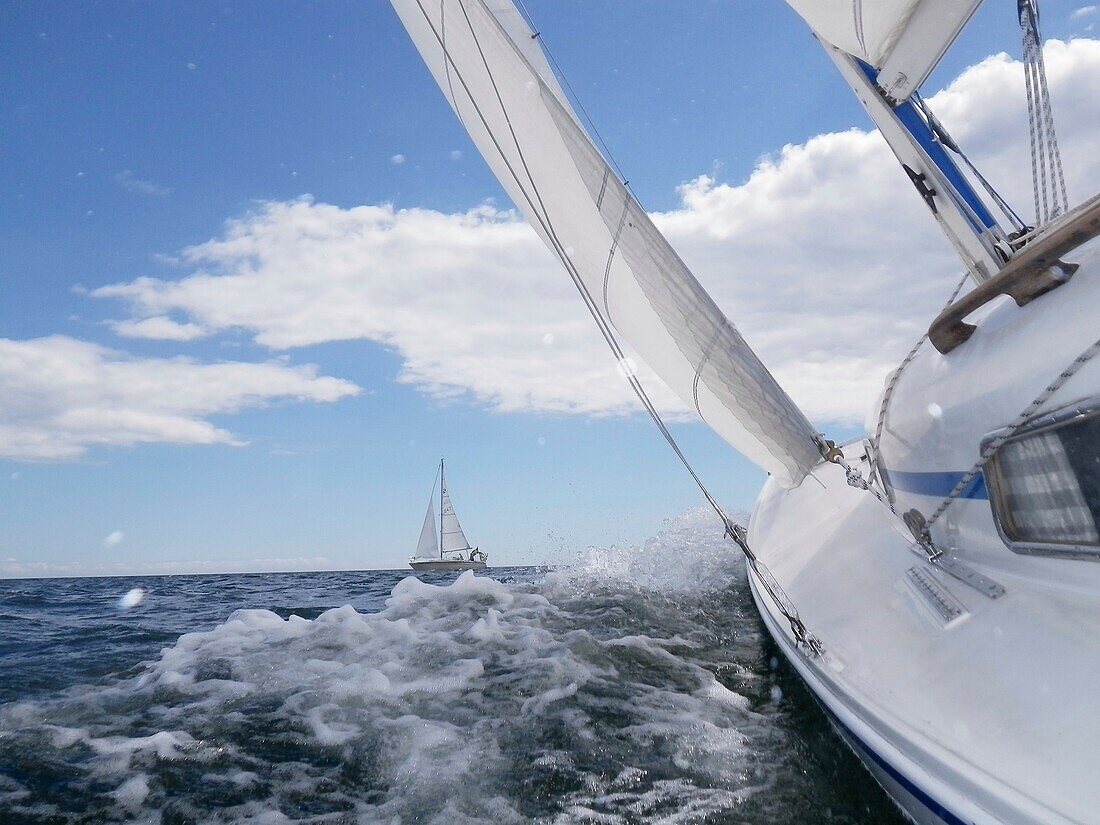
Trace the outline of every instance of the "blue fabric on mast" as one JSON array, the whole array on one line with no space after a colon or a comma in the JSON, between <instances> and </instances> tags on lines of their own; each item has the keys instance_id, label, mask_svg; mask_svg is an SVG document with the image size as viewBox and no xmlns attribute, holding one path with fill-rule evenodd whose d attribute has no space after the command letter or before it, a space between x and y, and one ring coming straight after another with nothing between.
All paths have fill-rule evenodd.
<instances>
[{"instance_id":1,"label":"blue fabric on mast","mask_svg":"<svg viewBox=\"0 0 1100 825\"><path fill-rule=\"evenodd\" d=\"M969 208L973 214L966 212L966 217L980 236L985 230L997 227L998 223L940 142L936 139L934 134L914 104L908 100L892 108L898 119L944 176L960 198ZM865 62L857 59L856 62L873 83L877 82L877 71Z\"/></svg>"}]
</instances>

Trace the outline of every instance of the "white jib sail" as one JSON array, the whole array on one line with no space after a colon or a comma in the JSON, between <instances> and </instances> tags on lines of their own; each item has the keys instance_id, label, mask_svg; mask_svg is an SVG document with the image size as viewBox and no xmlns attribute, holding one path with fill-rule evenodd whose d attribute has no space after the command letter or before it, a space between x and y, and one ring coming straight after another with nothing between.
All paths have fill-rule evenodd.
<instances>
[{"instance_id":1,"label":"white jib sail","mask_svg":"<svg viewBox=\"0 0 1100 825\"><path fill-rule=\"evenodd\" d=\"M467 550L471 547L464 534L456 515L448 491L444 488L442 494L441 512L442 520L442 549L444 553Z\"/></svg>"},{"instance_id":2,"label":"white jib sail","mask_svg":"<svg viewBox=\"0 0 1100 825\"><path fill-rule=\"evenodd\" d=\"M916 90L932 70L983 0L786 0L819 36L840 49L868 63L879 70L878 84L892 99L905 100Z\"/></svg>"},{"instance_id":3,"label":"white jib sail","mask_svg":"<svg viewBox=\"0 0 1100 825\"><path fill-rule=\"evenodd\" d=\"M799 483L820 458L813 427L742 339L611 169L578 122L547 65L537 39L510 2L477 0L391 0L424 60L477 147L518 208L592 299L596 310L633 347L652 369L724 439L787 486Z\"/></svg>"},{"instance_id":4,"label":"white jib sail","mask_svg":"<svg viewBox=\"0 0 1100 825\"><path fill-rule=\"evenodd\" d=\"M434 511L434 492L429 501L417 548L416 558L435 558L439 556L439 546Z\"/></svg>"}]
</instances>

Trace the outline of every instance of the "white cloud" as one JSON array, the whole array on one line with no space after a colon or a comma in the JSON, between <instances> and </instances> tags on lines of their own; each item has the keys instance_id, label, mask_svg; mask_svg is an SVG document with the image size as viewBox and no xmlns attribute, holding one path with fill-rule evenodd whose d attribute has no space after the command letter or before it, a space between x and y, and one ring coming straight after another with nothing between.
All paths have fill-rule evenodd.
<instances>
[{"instance_id":1,"label":"white cloud","mask_svg":"<svg viewBox=\"0 0 1100 825\"><path fill-rule=\"evenodd\" d=\"M161 186L151 181L137 178L132 170L127 169L115 174L115 181L125 189L144 195L152 197L165 197L173 193L171 188Z\"/></svg>"},{"instance_id":2,"label":"white cloud","mask_svg":"<svg viewBox=\"0 0 1100 825\"><path fill-rule=\"evenodd\" d=\"M155 316L138 320L113 321L109 323L114 332L123 337L178 341L183 342L200 338L207 334L206 330L194 323L178 323L166 316Z\"/></svg>"},{"instance_id":3,"label":"white cloud","mask_svg":"<svg viewBox=\"0 0 1100 825\"><path fill-rule=\"evenodd\" d=\"M1076 20L1095 15L1099 7L1096 5L1087 5L1076 9L1070 15L1071 19Z\"/></svg>"},{"instance_id":4,"label":"white cloud","mask_svg":"<svg viewBox=\"0 0 1100 825\"><path fill-rule=\"evenodd\" d=\"M102 543L105 548L112 548L117 546L124 540L124 531L116 530L107 535L103 540Z\"/></svg>"},{"instance_id":5,"label":"white cloud","mask_svg":"<svg viewBox=\"0 0 1100 825\"><path fill-rule=\"evenodd\" d=\"M279 362L251 363L234 362L202 363L186 358L138 358L62 335L21 341L0 339L0 457L21 460L55 460L77 458L92 446L125 446L141 443L210 444L240 445L245 442L206 419L209 415L234 413L246 408L260 407L275 399L328 402L359 393L359 387L345 380L318 376L314 366L293 367Z\"/></svg>"},{"instance_id":6,"label":"white cloud","mask_svg":"<svg viewBox=\"0 0 1100 825\"><path fill-rule=\"evenodd\" d=\"M635 403L568 281L534 234L512 214L486 206L456 214L379 205L346 209L307 200L264 204L257 212L229 222L223 236L184 251L183 262L193 271L178 281L144 279L97 289L93 295L126 299L139 323L177 311L205 330L247 329L262 345L281 350L332 340L368 339L395 349L404 358L401 379L440 397L468 395L498 410L613 414L635 409ZM939 309L962 270L879 135L855 129L822 135L763 159L746 182L733 186L704 176L682 186L680 207L654 217L711 293L810 416L821 423L861 421L886 375ZM1030 173L1021 65L1001 54L974 66L931 101L948 128L1026 216L1030 214ZM1100 156L1094 150L1095 125L1100 119L1100 41L1049 42L1046 59L1072 200L1100 189ZM662 410L683 410L661 385L654 393Z\"/></svg>"},{"instance_id":7,"label":"white cloud","mask_svg":"<svg viewBox=\"0 0 1100 825\"><path fill-rule=\"evenodd\" d=\"M396 154L390 157L391 163L395 165L400 165L404 163L406 159L403 154Z\"/></svg>"},{"instance_id":8,"label":"white cloud","mask_svg":"<svg viewBox=\"0 0 1100 825\"><path fill-rule=\"evenodd\" d=\"M497 409L510 411L621 412L633 408L629 393L571 287L529 228L510 213L482 207L465 214L447 215L428 210L396 210L389 206L366 206L349 209L303 201L267 204L260 212L230 223L224 237L185 251L184 259L199 271L177 282L145 279L95 290L95 296L128 298L145 316L179 310L207 329L247 328L267 347L283 349L336 340L369 339L398 349L405 358L401 379L442 398L468 393Z\"/></svg>"}]
</instances>

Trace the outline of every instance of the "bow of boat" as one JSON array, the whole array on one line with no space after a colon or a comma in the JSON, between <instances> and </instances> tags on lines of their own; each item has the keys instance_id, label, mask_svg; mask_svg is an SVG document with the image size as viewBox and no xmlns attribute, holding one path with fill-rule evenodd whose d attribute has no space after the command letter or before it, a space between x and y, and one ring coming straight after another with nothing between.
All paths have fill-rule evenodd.
<instances>
[{"instance_id":1,"label":"bow of boat","mask_svg":"<svg viewBox=\"0 0 1100 825\"><path fill-rule=\"evenodd\" d=\"M794 491L769 482L761 494L751 523L750 542L798 608L805 623L822 640L826 652L813 659L796 646L788 625L769 600L760 596L760 582L750 575L757 604L772 635L862 761L905 810L920 823L1080 823L1092 821L1100 807L1100 787L1093 780L1093 768L1100 753L1094 716L1083 714L1099 674L1096 641L1100 636L1100 604L1091 585L1043 582L986 568L975 569L1005 586L996 599L931 564L889 510L865 492L848 486L842 468L826 464Z\"/></svg>"}]
</instances>

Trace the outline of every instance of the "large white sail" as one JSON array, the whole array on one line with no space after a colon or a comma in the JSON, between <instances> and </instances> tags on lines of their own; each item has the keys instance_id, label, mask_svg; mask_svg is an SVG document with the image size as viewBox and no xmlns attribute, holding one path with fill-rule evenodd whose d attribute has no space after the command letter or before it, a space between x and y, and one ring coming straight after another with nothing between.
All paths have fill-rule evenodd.
<instances>
[{"instance_id":1,"label":"large white sail","mask_svg":"<svg viewBox=\"0 0 1100 825\"><path fill-rule=\"evenodd\" d=\"M421 558L434 558L439 556L439 544L434 513L433 495L429 501L417 548L416 557Z\"/></svg>"},{"instance_id":2,"label":"large white sail","mask_svg":"<svg viewBox=\"0 0 1100 825\"><path fill-rule=\"evenodd\" d=\"M468 132L516 205L590 298L597 313L614 328L673 390L728 442L787 485L799 483L821 457L811 425L724 316L593 145L550 74L536 36L508 2L477 0L391 0L427 65Z\"/></svg>"},{"instance_id":3,"label":"large white sail","mask_svg":"<svg viewBox=\"0 0 1100 825\"><path fill-rule=\"evenodd\" d=\"M983 0L786 0L823 40L879 69L878 84L894 100L905 100L920 86Z\"/></svg>"},{"instance_id":4,"label":"large white sail","mask_svg":"<svg viewBox=\"0 0 1100 825\"><path fill-rule=\"evenodd\" d=\"M444 486L441 499L442 549L444 553L467 550L471 546L465 536L456 515L448 492Z\"/></svg>"}]
</instances>

